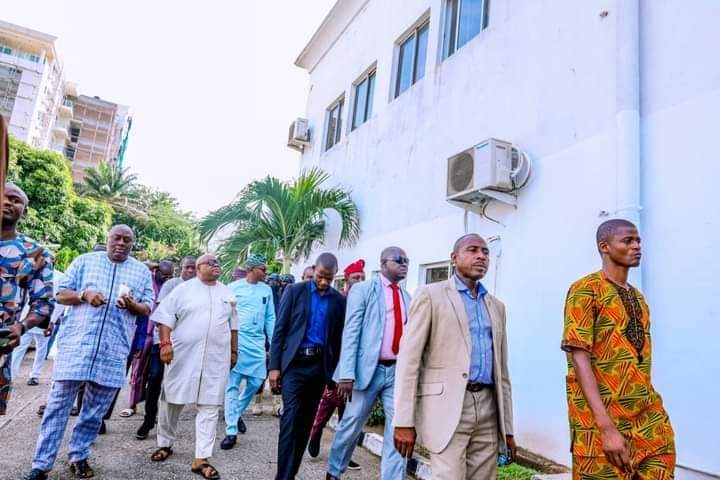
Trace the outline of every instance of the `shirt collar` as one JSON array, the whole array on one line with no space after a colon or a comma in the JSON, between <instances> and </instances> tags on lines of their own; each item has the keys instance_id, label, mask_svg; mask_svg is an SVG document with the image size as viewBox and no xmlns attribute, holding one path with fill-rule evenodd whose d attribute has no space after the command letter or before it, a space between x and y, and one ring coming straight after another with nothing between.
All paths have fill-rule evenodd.
<instances>
[{"instance_id":1,"label":"shirt collar","mask_svg":"<svg viewBox=\"0 0 720 480\"><path fill-rule=\"evenodd\" d=\"M390 286L392 282L388 279L381 273L379 275L381 283L383 287L388 287Z\"/></svg>"},{"instance_id":2,"label":"shirt collar","mask_svg":"<svg viewBox=\"0 0 720 480\"><path fill-rule=\"evenodd\" d=\"M458 292L469 292L469 289L463 281L456 275L454 276L456 282ZM480 281L476 281L476 292L479 297L484 297L488 292L484 285Z\"/></svg>"}]
</instances>

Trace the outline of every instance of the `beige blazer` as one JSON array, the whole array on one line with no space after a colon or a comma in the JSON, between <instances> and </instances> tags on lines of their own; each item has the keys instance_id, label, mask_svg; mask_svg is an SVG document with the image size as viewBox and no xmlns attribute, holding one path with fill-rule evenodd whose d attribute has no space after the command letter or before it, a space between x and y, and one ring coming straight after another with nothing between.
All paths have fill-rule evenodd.
<instances>
[{"instance_id":1,"label":"beige blazer","mask_svg":"<svg viewBox=\"0 0 720 480\"><path fill-rule=\"evenodd\" d=\"M418 434L418 442L434 454L444 450L449 443L460 421L470 365L471 348L469 322L453 276L450 280L421 287L411 303L408 320L401 341L396 370L394 398L395 404L394 427L415 427ZM498 410L498 432L501 452L506 450L505 436L513 433L512 397L508 366L505 308L501 302L488 293L485 298L492 322L493 343L494 379Z\"/></svg>"}]
</instances>

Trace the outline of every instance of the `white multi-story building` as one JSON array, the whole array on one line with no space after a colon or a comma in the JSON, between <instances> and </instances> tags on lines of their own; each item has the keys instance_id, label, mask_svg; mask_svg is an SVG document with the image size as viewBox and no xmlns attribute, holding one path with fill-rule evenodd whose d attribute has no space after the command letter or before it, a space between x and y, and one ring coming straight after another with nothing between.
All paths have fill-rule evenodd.
<instances>
[{"instance_id":1,"label":"white multi-story building","mask_svg":"<svg viewBox=\"0 0 720 480\"><path fill-rule=\"evenodd\" d=\"M62 97L63 69L55 48L56 37L0 20L0 112L8 122L10 134L38 148L49 148L53 142L51 132Z\"/></svg>"},{"instance_id":2,"label":"white multi-story building","mask_svg":"<svg viewBox=\"0 0 720 480\"><path fill-rule=\"evenodd\" d=\"M518 443L566 465L570 457L565 389L566 356L559 350L565 296L571 281L600 268L594 238L596 226L607 217L622 216L638 221L644 240L643 268L633 281L644 290L653 312L654 384L662 394L675 429L682 479L720 475L720 408L720 363L716 344L720 334L720 310L716 299L720 257L714 252L720 240L720 169L714 142L720 132L720 65L712 55L719 42L720 3L707 0L599 0L595 2L510 0L338 0L295 63L309 72L311 84L307 104L310 136L302 155L301 167L319 166L331 174L334 183L351 189L361 212L362 236L357 246L337 252L343 265L364 257L370 270L379 270L379 251L390 244L405 248L411 259L408 288L449 276L448 256L454 239L469 230L491 239L493 267L485 283L506 304ZM516 205L499 201L463 209L447 201L448 158L491 137L511 142L533 160L530 183L516 193Z\"/></svg>"}]
</instances>

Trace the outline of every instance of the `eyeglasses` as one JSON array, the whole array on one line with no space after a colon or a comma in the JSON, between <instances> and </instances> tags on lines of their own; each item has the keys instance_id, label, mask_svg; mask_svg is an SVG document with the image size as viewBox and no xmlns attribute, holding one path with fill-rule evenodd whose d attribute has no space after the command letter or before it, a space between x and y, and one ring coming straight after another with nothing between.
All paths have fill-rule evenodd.
<instances>
[{"instance_id":1,"label":"eyeglasses","mask_svg":"<svg viewBox=\"0 0 720 480\"><path fill-rule=\"evenodd\" d=\"M405 265L409 264L409 260L410 261L408 257L400 256L395 256L391 257L386 258L388 261L392 261L400 265Z\"/></svg>"},{"instance_id":2,"label":"eyeglasses","mask_svg":"<svg viewBox=\"0 0 720 480\"><path fill-rule=\"evenodd\" d=\"M220 267L220 263L219 261L215 259L211 259L201 263L197 266L204 265L208 265L212 267Z\"/></svg>"}]
</instances>

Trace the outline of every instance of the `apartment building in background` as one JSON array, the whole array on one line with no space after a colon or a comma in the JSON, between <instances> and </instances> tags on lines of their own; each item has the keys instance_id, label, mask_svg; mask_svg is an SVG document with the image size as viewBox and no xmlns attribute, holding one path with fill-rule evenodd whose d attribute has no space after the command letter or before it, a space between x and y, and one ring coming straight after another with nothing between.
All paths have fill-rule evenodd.
<instances>
[{"instance_id":1,"label":"apartment building in background","mask_svg":"<svg viewBox=\"0 0 720 480\"><path fill-rule=\"evenodd\" d=\"M288 143L302 151L301 168L319 166L331 175L331 184L350 189L361 214L361 238L356 246L336 251L342 266L364 257L370 274L379 271L379 251L392 244L405 248L411 261L407 285L411 292L423 284L446 279L453 272L448 258L454 240L466 232L478 232L490 242L491 268L483 284L507 305L510 368L514 397L516 437L520 445L567 466L571 449L565 392L566 358L560 347L564 302L570 282L601 267L594 236L599 223L610 217L625 217L639 223L644 245L643 266L630 280L646 294L653 316L653 382L662 395L675 429L678 452L678 479L720 477L720 409L716 408L720 390L716 340L720 335L717 283L720 261L715 251L720 239L719 191L720 163L716 161L717 113L720 109L720 64L707 52L720 43L720 2L655 0L539 1L481 0L341 0L336 3L295 62L309 73L310 84L305 118L295 122ZM337 248L338 222L330 216L327 249Z\"/></svg>"},{"instance_id":2,"label":"apartment building in background","mask_svg":"<svg viewBox=\"0 0 720 480\"><path fill-rule=\"evenodd\" d=\"M82 180L86 169L97 167L101 162L122 164L124 152L132 122L128 107L93 96L84 95L79 93L77 84L65 80L61 63L56 50L56 37L27 28L0 21L0 112L8 121L10 134L37 148L50 149L61 153L71 162L73 181L78 182Z\"/></svg>"},{"instance_id":3,"label":"apartment building in background","mask_svg":"<svg viewBox=\"0 0 720 480\"><path fill-rule=\"evenodd\" d=\"M131 118L127 107L100 98L83 95L72 96L69 91L64 100L72 106L72 116L67 126L67 138L63 152L72 163L73 179L76 182L82 181L86 169L95 168L101 163L114 164L122 164L121 150L125 138L129 133Z\"/></svg>"},{"instance_id":4,"label":"apartment building in background","mask_svg":"<svg viewBox=\"0 0 720 480\"><path fill-rule=\"evenodd\" d=\"M62 97L63 69L55 47L57 38L51 35L9 23L0 20L0 112L5 118L9 126L9 133L19 139L37 148L49 148L52 142L51 132Z\"/></svg>"}]
</instances>

